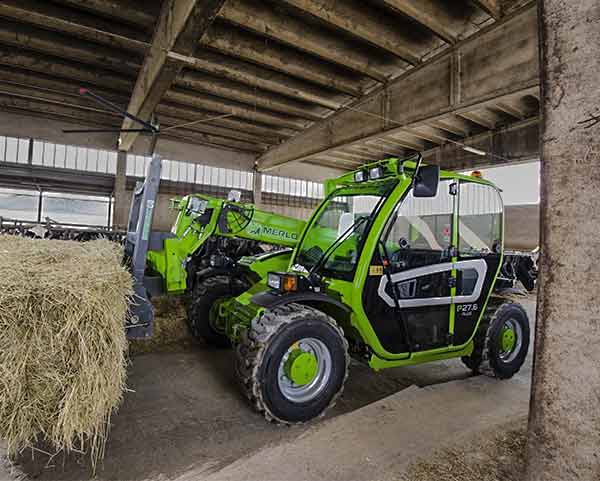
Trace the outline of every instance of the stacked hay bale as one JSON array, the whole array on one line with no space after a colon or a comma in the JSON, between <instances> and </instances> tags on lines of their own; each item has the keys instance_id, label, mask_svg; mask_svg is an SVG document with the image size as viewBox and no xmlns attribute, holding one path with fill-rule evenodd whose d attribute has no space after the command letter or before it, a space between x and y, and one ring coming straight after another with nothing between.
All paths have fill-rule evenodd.
<instances>
[{"instance_id":1,"label":"stacked hay bale","mask_svg":"<svg viewBox=\"0 0 600 481\"><path fill-rule=\"evenodd\" d=\"M90 453L94 464L102 456L111 414L120 404L125 386L127 342L123 326L132 290L132 276L121 266L122 250L120 246L104 239L85 243L28 239L6 235L0 237L0 436L7 443L9 454L15 454L40 442L56 451L85 451Z\"/></svg>"}]
</instances>

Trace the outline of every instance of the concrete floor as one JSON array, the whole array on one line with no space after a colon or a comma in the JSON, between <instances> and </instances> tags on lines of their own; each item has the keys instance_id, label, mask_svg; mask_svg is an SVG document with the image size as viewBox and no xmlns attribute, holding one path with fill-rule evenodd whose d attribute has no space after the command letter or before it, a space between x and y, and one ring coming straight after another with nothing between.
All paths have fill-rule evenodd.
<instances>
[{"instance_id":1,"label":"concrete floor","mask_svg":"<svg viewBox=\"0 0 600 481\"><path fill-rule=\"evenodd\" d=\"M130 369L129 386L132 391L125 396L124 404L114 418L104 462L99 466L96 480L163 480L172 479L190 472L206 474L217 471L243 457L247 457L264 448L292 442L307 430L319 425L319 421L300 427L284 427L268 423L250 408L238 390L234 376L232 352L212 349L205 346L196 346L171 352L141 354L134 358ZM414 385L428 386L471 377L470 373L458 359L431 364L394 369L377 373L360 364L353 363L344 393L327 417L332 418L354 411ZM47 456L37 453L33 458L28 454L20 459L21 469L34 479L70 481L90 479L90 468L85 457L76 455L55 457L49 465ZM519 374L520 378L529 381L531 355L527 367ZM533 302L527 302L527 310L533 320L535 311Z\"/></svg>"}]
</instances>

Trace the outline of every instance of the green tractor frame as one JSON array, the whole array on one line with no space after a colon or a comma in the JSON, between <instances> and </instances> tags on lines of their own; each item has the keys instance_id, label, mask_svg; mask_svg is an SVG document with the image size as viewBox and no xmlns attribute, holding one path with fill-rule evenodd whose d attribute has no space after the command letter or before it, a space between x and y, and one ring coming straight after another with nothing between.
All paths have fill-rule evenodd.
<instances>
[{"instance_id":1,"label":"green tractor frame","mask_svg":"<svg viewBox=\"0 0 600 481\"><path fill-rule=\"evenodd\" d=\"M469 369L503 379L512 377L523 365L529 346L529 321L524 308L504 294L513 281L502 276L504 260L504 208L498 188L482 178L442 171L435 165L422 165L420 154L415 162L393 158L373 163L326 183L326 197L303 228L292 249L239 258L226 273L207 276L197 283L191 300L190 321L197 334L213 345L235 347L237 377L250 402L268 419L283 423L301 423L322 415L342 392L351 357L377 370L460 357Z\"/></svg>"}]
</instances>

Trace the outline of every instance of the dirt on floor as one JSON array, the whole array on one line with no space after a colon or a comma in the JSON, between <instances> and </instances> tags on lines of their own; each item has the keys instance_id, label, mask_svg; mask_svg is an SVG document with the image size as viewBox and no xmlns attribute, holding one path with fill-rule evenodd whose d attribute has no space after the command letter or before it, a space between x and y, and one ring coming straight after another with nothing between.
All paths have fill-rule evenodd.
<instances>
[{"instance_id":1,"label":"dirt on floor","mask_svg":"<svg viewBox=\"0 0 600 481\"><path fill-rule=\"evenodd\" d=\"M526 419L523 418L494 431L481 434L478 438L464 446L443 450L425 458L419 460L409 467L408 472L402 477L403 481L511 481L521 481L524 476L526 448Z\"/></svg>"},{"instance_id":2,"label":"dirt on floor","mask_svg":"<svg viewBox=\"0 0 600 481\"><path fill-rule=\"evenodd\" d=\"M152 352L176 351L194 345L195 341L190 332L187 323L186 302L183 297L169 296L160 296L162 297L153 298L152 302L155 310L155 318L153 326L154 331L151 338L146 340L137 340L130 341L129 350L131 356Z\"/></svg>"}]
</instances>

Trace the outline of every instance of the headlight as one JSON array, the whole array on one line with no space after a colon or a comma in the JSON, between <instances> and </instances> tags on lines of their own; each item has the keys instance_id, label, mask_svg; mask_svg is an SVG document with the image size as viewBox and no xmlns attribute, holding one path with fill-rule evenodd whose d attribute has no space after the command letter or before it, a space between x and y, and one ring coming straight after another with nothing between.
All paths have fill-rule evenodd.
<instances>
[{"instance_id":1,"label":"headlight","mask_svg":"<svg viewBox=\"0 0 600 481\"><path fill-rule=\"evenodd\" d=\"M369 171L369 179L371 180L375 180L383 177L384 175L384 171L383 167L379 166L377 167L371 168Z\"/></svg>"},{"instance_id":2,"label":"headlight","mask_svg":"<svg viewBox=\"0 0 600 481\"><path fill-rule=\"evenodd\" d=\"M367 172L366 170L361 170L354 173L354 181L357 182L357 183L366 181L368 177Z\"/></svg>"},{"instance_id":3,"label":"headlight","mask_svg":"<svg viewBox=\"0 0 600 481\"><path fill-rule=\"evenodd\" d=\"M298 279L296 275L288 273L283 273L269 272L267 279L267 285L271 288L283 292L292 292L297 290L298 286Z\"/></svg>"}]
</instances>

